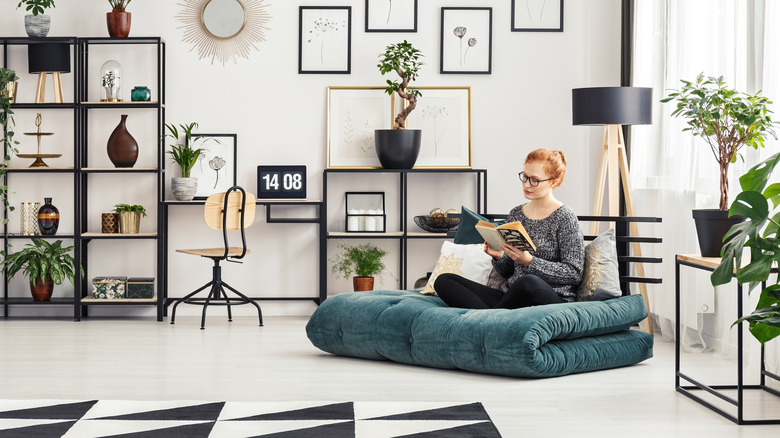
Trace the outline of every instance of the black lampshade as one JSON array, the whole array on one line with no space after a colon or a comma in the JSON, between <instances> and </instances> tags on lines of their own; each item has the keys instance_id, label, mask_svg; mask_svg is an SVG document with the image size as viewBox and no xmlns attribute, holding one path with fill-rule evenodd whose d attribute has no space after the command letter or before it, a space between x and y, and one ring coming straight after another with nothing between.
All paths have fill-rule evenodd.
<instances>
[{"instance_id":1,"label":"black lampshade","mask_svg":"<svg viewBox=\"0 0 780 438\"><path fill-rule=\"evenodd\" d=\"M624 125L652 124L652 88L634 87L593 87L591 88L580 88L572 90L572 115L573 125L605 125L609 124Z\"/></svg>"},{"instance_id":2,"label":"black lampshade","mask_svg":"<svg viewBox=\"0 0 780 438\"><path fill-rule=\"evenodd\" d=\"M28 45L28 67L29 73L53 72L70 73L70 64L71 52L70 45L66 43L34 43Z\"/></svg>"}]
</instances>

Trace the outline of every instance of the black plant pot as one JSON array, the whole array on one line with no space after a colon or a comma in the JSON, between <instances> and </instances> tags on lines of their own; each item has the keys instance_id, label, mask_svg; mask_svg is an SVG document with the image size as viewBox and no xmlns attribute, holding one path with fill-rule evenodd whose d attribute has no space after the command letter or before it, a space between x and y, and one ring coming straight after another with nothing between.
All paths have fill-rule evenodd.
<instances>
[{"instance_id":1,"label":"black plant pot","mask_svg":"<svg viewBox=\"0 0 780 438\"><path fill-rule=\"evenodd\" d=\"M692 211L695 222L699 245L702 257L720 257L722 248L724 243L723 238L732 226L747 219L742 216L728 216L729 211L724 211L717 209L702 209Z\"/></svg>"},{"instance_id":2,"label":"black plant pot","mask_svg":"<svg viewBox=\"0 0 780 438\"><path fill-rule=\"evenodd\" d=\"M419 154L421 141L422 130L403 130L381 129L375 131L375 145L378 158L384 169L411 169L414 165Z\"/></svg>"}]
</instances>

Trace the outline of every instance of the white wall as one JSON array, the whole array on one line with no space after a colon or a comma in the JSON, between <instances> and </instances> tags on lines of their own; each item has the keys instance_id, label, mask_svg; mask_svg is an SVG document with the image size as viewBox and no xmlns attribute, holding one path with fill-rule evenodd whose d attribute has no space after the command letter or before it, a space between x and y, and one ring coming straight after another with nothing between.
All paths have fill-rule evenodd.
<instances>
[{"instance_id":1,"label":"white wall","mask_svg":"<svg viewBox=\"0 0 780 438\"><path fill-rule=\"evenodd\" d=\"M571 126L571 88L619 85L620 0L565 1L564 33L510 32L510 1L420 0L417 34L364 33L364 0L347 0L326 2L277 0L267 9L272 17L265 41L249 58L224 66L197 59L197 53L182 41L181 5L171 1L134 1L128 9L133 13L131 36L161 36L167 41L167 123L200 122L200 132L238 134L238 183L254 190L257 164L304 164L308 167L309 198L321 199L322 170L326 160L326 87L332 85L367 86L385 83L374 65L386 45L407 39L427 56L417 86L465 85L472 86L472 121L473 167L489 169L489 212L505 212L523 201L517 176L526 154L537 146L563 149L569 160L567 179L557 196L580 213L590 213L595 183L600 128ZM317 287L317 232L315 226L266 224L261 220L249 230L252 253L243 265L226 264L225 273L231 284L253 295L315 295ZM352 75L297 75L298 5L352 5ZM438 74L440 10L441 6L489 6L493 8L493 62L491 75ZM210 274L208 261L172 252L175 248L217 245L219 239L202 224L199 207L174 207L170 216L170 296L179 296L205 282ZM107 36L104 18L108 5L95 0L70 0L52 10L52 36ZM152 276L150 259L123 253L124 248L145 250L143 244L95 244L89 275L127 273ZM463 199L474 199L469 181L455 177L443 181L421 176L420 185L429 193L410 201L410 214L423 214L434 207L458 208ZM95 216L118 201L118 193L131 202L144 202L144 191L128 188L126 183L108 177L90 192ZM440 241L410 242L409 284L434 266ZM23 12L6 2L0 15L0 35L24 37ZM21 70L20 100L31 99L36 77L27 74L22 52L10 54L11 66ZM263 305L267 314L297 314L311 311L313 303L270 302ZM43 117L65 142L72 136L69 116L51 111ZM42 198L45 191L37 180L24 187L14 187L13 203ZM99 121L90 133L93 143L108 135L118 120L118 112ZM129 74L138 65L147 68L143 55L116 54ZM152 314L151 308L93 309L92 314ZM17 113L17 132L33 130L34 112ZM55 202L67 217L70 192L57 184ZM130 131L143 137L146 115L132 113ZM348 289L347 282L329 278L330 293ZM376 181L360 180L361 187L393 192ZM16 279L12 284L12 293L26 293L26 285ZM156 207L141 227L153 229ZM66 95L72 96L72 77L65 76ZM338 217L344 206L337 204L330 216ZM59 286L55 295L69 294L66 286ZM397 251L387 262L397 267ZM127 98L131 87L137 83L125 83ZM73 221L63 216L63 228ZM395 285L388 277L385 287ZM93 229L100 227L96 216Z\"/></svg>"}]
</instances>

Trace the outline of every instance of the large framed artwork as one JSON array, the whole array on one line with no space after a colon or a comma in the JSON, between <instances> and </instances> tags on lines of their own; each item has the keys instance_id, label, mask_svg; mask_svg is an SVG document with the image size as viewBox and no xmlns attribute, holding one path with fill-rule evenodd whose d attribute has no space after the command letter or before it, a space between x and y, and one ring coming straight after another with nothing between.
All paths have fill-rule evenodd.
<instances>
[{"instance_id":1,"label":"large framed artwork","mask_svg":"<svg viewBox=\"0 0 780 438\"><path fill-rule=\"evenodd\" d=\"M563 22L564 0L512 0L511 7L511 31L516 32L563 32Z\"/></svg>"},{"instance_id":2,"label":"large framed artwork","mask_svg":"<svg viewBox=\"0 0 780 438\"><path fill-rule=\"evenodd\" d=\"M351 70L351 6L299 6L299 45L298 50L299 74L350 74Z\"/></svg>"},{"instance_id":3,"label":"large framed artwork","mask_svg":"<svg viewBox=\"0 0 780 438\"><path fill-rule=\"evenodd\" d=\"M366 0L365 5L366 10L365 17L365 32L417 32L417 18L418 0Z\"/></svg>"},{"instance_id":4,"label":"large framed artwork","mask_svg":"<svg viewBox=\"0 0 780 438\"><path fill-rule=\"evenodd\" d=\"M412 111L407 119L407 129L421 129L423 133L419 155L414 168L471 168L471 87L462 87L418 87L422 94L414 111Z\"/></svg>"},{"instance_id":5,"label":"large framed artwork","mask_svg":"<svg viewBox=\"0 0 780 438\"><path fill-rule=\"evenodd\" d=\"M468 7L442 7L441 12L440 73L490 74L492 62L492 8Z\"/></svg>"},{"instance_id":6,"label":"large framed artwork","mask_svg":"<svg viewBox=\"0 0 780 438\"><path fill-rule=\"evenodd\" d=\"M391 129L393 99L385 93L385 87L327 87L327 132L328 142L327 159L329 168L377 168L381 167L376 154L374 139L374 129Z\"/></svg>"},{"instance_id":7,"label":"large framed artwork","mask_svg":"<svg viewBox=\"0 0 780 438\"><path fill-rule=\"evenodd\" d=\"M193 133L192 138L200 137L192 147L202 149L201 153L196 164L192 168L190 176L198 178L198 185L195 199L205 199L212 194L225 191L236 184L236 166L237 134L197 134Z\"/></svg>"}]
</instances>

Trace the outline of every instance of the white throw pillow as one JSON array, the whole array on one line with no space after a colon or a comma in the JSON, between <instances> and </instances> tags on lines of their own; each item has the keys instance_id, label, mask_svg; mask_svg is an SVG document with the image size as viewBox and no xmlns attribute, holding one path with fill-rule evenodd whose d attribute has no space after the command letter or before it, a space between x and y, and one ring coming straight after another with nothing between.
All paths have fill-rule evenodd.
<instances>
[{"instance_id":1,"label":"white throw pillow","mask_svg":"<svg viewBox=\"0 0 780 438\"><path fill-rule=\"evenodd\" d=\"M433 285L436 279L441 273L453 273L482 284L486 284L493 266L491 257L485 253L483 244L471 244L465 245L446 241L442 244L440 255L425 287L420 293L430 295L436 295Z\"/></svg>"}]
</instances>

